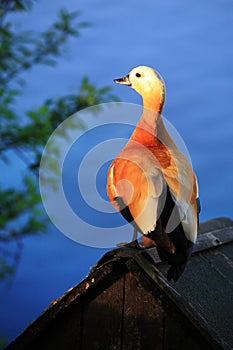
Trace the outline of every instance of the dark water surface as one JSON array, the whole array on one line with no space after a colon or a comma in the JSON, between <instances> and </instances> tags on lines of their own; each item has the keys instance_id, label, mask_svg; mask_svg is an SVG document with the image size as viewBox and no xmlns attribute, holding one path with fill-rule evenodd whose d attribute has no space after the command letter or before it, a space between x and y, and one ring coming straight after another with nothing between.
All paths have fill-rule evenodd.
<instances>
[{"instance_id":1,"label":"dark water surface","mask_svg":"<svg viewBox=\"0 0 233 350\"><path fill-rule=\"evenodd\" d=\"M35 5L31 14L14 17L15 23L20 27L35 30L41 30L51 23L60 7L67 7L71 10L81 9L83 13L82 18L92 23L92 27L83 30L80 40L72 40L67 51L56 68L38 67L24 75L28 83L24 95L20 98L18 107L21 111L40 104L43 99L64 94L77 89L84 74L88 75L91 81L98 86L111 85L114 93L124 102L141 103L139 96L132 90L114 85L112 79L123 75L137 65L148 65L158 70L165 80L167 91L164 115L177 129L182 136L189 150L193 165L199 178L202 207L201 220L222 216L233 217L233 121L233 46L232 42L233 28L233 4L231 0L191 1L127 1L110 2L106 0L81 2L78 6L75 0L67 2L63 0L47 2L44 0ZM25 239L22 257L15 277L10 288L5 285L1 287L0 316L0 332L11 340L50 303L55 298L80 281L105 250L83 246L72 241L53 228L49 234ZM9 174L5 184L17 183L17 173L23 171L23 164L15 158L14 165L2 169Z\"/></svg>"}]
</instances>

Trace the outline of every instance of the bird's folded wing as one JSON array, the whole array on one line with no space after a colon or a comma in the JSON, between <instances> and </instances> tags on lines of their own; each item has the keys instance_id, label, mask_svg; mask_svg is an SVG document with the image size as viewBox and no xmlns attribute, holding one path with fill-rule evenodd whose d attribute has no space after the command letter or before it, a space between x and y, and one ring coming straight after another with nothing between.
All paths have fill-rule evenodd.
<instances>
[{"instance_id":1,"label":"bird's folded wing","mask_svg":"<svg viewBox=\"0 0 233 350\"><path fill-rule=\"evenodd\" d=\"M181 222L186 236L190 241L195 242L197 234L197 210L196 199L198 194L197 191L197 184L195 175L191 166L188 160L179 152L175 152L172 157L172 162L171 167L161 170L163 171L163 175L169 187L172 197L174 201L175 205L179 212L179 216L176 215L175 210L172 214L167 225L166 230L168 233L173 231L176 226Z\"/></svg>"},{"instance_id":2,"label":"bird's folded wing","mask_svg":"<svg viewBox=\"0 0 233 350\"><path fill-rule=\"evenodd\" d=\"M128 159L115 159L109 170L108 183L108 194L111 201L118 211L119 209L113 198L120 197L128 207L135 222L143 234L146 234L151 231L156 227L156 223L163 206L162 196L165 184L161 171L155 167L145 165L143 162L137 163Z\"/></svg>"}]
</instances>

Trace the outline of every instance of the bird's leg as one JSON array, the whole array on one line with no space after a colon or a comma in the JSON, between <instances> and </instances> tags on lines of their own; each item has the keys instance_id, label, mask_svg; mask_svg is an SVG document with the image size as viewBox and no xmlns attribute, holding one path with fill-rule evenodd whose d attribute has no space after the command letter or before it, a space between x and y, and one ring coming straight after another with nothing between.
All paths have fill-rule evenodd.
<instances>
[{"instance_id":1,"label":"bird's leg","mask_svg":"<svg viewBox=\"0 0 233 350\"><path fill-rule=\"evenodd\" d=\"M136 228L134 228L134 230L132 240L133 241L137 240L137 239L138 233L137 235L138 232Z\"/></svg>"}]
</instances>

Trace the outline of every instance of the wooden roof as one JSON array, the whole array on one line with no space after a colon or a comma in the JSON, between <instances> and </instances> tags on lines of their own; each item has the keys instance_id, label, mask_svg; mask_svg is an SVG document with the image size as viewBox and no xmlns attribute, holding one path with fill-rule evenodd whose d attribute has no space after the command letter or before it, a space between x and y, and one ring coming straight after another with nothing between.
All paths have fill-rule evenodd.
<instances>
[{"instance_id":1,"label":"wooden roof","mask_svg":"<svg viewBox=\"0 0 233 350\"><path fill-rule=\"evenodd\" d=\"M114 317L121 317L120 313L116 316L111 309L120 309L120 300L126 297L121 295L123 290L118 288L116 281L123 281L123 274L126 270L135 275L140 280L144 279L150 281L146 288L151 290L159 288L190 322L203 338L211 344L209 349L224 349L228 350L233 348L233 292L232 288L233 282L233 221L228 219L220 218L201 224L201 232L195 250L188 267L182 277L176 284L168 282L165 277L167 266L159 260L155 248L140 251L129 247L115 249L105 254L93 268L89 275L77 285L51 304L38 319L28 326L22 334L5 349L9 350L30 349L30 344L37 338L49 331L50 336L59 337L56 327L51 325L63 315L68 325L71 319L67 312L71 313L75 305L76 311L83 308L83 305L97 297L108 304L114 322ZM82 311L76 318L76 324L72 323L69 327L70 333L67 339L67 345L73 338L73 332L82 327L82 335L85 330L83 326ZM106 291L109 287L113 289L115 297L108 301ZM140 304L140 289L134 291L131 287L131 293L136 293ZM131 308L132 312L138 306L134 304ZM107 338L109 331L106 327L105 335ZM91 312L91 307L85 312ZM150 332L148 328L143 330ZM67 349L75 347L67 346ZM151 309L148 309L148 316ZM85 349L85 346L79 348Z\"/></svg>"}]
</instances>

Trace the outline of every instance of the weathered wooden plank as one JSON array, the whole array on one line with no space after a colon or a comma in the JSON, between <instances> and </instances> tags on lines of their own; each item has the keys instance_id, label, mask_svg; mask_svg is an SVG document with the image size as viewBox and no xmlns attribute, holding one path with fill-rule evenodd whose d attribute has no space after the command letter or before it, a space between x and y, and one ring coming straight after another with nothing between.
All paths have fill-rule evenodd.
<instances>
[{"instance_id":1,"label":"weathered wooden plank","mask_svg":"<svg viewBox=\"0 0 233 350\"><path fill-rule=\"evenodd\" d=\"M164 325L164 345L163 350L204 350L202 349L209 350L214 350L215 348L206 341L198 331L181 312L176 306L167 300L166 315Z\"/></svg>"},{"instance_id":2,"label":"weathered wooden plank","mask_svg":"<svg viewBox=\"0 0 233 350\"><path fill-rule=\"evenodd\" d=\"M207 343L207 344L211 344L210 349L214 349L218 350L222 349L231 350L223 340L219 338L214 329L210 327L206 320L195 309L195 305L192 304L184 300L183 296L169 283L166 280L155 265L146 263L146 262L140 254L135 259L141 269L145 271L146 275L150 277L155 283L165 294L167 298L172 304L177 306L178 310L185 316L186 322L191 324L197 329L199 336L203 337ZM190 286L190 282L187 282L187 286ZM192 276L188 279L192 280ZM195 259L198 256L194 256ZM197 281L196 286L199 282ZM196 288L193 289L196 290Z\"/></svg>"},{"instance_id":3,"label":"weathered wooden plank","mask_svg":"<svg viewBox=\"0 0 233 350\"><path fill-rule=\"evenodd\" d=\"M200 223L199 228L199 230L200 234L208 232L210 232L224 228L233 226L233 220L229 219L231 218L223 217L219 217L217 218L211 219Z\"/></svg>"},{"instance_id":4,"label":"weathered wooden plank","mask_svg":"<svg viewBox=\"0 0 233 350\"><path fill-rule=\"evenodd\" d=\"M124 276L123 276L99 294L84 307L83 314L82 350L95 350L114 349L116 350L121 349L122 316L123 300Z\"/></svg>"},{"instance_id":5,"label":"weathered wooden plank","mask_svg":"<svg viewBox=\"0 0 233 350\"><path fill-rule=\"evenodd\" d=\"M233 227L225 227L227 228L223 228L209 232L203 233L198 235L196 243L194 247L193 254L195 254L203 251L209 249L229 243L233 241ZM161 261L158 255L157 250L156 248L152 248L145 250L151 257L154 261L157 264L161 263Z\"/></svg>"},{"instance_id":6,"label":"weathered wooden plank","mask_svg":"<svg viewBox=\"0 0 233 350\"><path fill-rule=\"evenodd\" d=\"M123 339L122 350L139 350L143 349L152 350L161 350L163 342L163 327L164 311L161 302L161 295L155 287L151 285L150 281L145 278L145 274L143 277L141 271L137 269L134 273L130 272L126 274L125 287L124 313L123 334L122 341Z\"/></svg>"},{"instance_id":7,"label":"weathered wooden plank","mask_svg":"<svg viewBox=\"0 0 233 350\"><path fill-rule=\"evenodd\" d=\"M205 250L228 243L233 241L233 227L227 227L202 234L198 235L198 238L194 248L194 253L200 252L204 250Z\"/></svg>"},{"instance_id":8,"label":"weathered wooden plank","mask_svg":"<svg viewBox=\"0 0 233 350\"><path fill-rule=\"evenodd\" d=\"M82 348L82 310L83 306L91 300L103 290L105 289L124 274L124 265L117 261L118 262L110 262L102 267L101 269L97 269L75 287L66 292L62 297L55 300L51 304L38 319L28 326L12 343L7 346L7 349L11 350L52 349L73 349L78 350Z\"/></svg>"},{"instance_id":9,"label":"weathered wooden plank","mask_svg":"<svg viewBox=\"0 0 233 350\"><path fill-rule=\"evenodd\" d=\"M232 291L233 281L233 244L223 245L215 249L209 250L194 256L191 260L189 267L184 275L182 280L175 286L177 291L181 296L185 304L191 304L195 307L195 311L204 318L212 334L214 332L216 337L223 343L222 348L227 349L233 349L233 334L232 330L233 320L233 315L232 311L233 307L233 295Z\"/></svg>"},{"instance_id":10,"label":"weathered wooden plank","mask_svg":"<svg viewBox=\"0 0 233 350\"><path fill-rule=\"evenodd\" d=\"M66 349L72 349L81 350L80 346L81 334L81 309L79 304L73 304L71 308L66 309L66 312L52 320L48 324L46 328L40 329L35 329L35 336L32 337L22 349L27 350L36 350L47 349L51 350ZM21 347L17 345L16 349L21 349Z\"/></svg>"}]
</instances>

